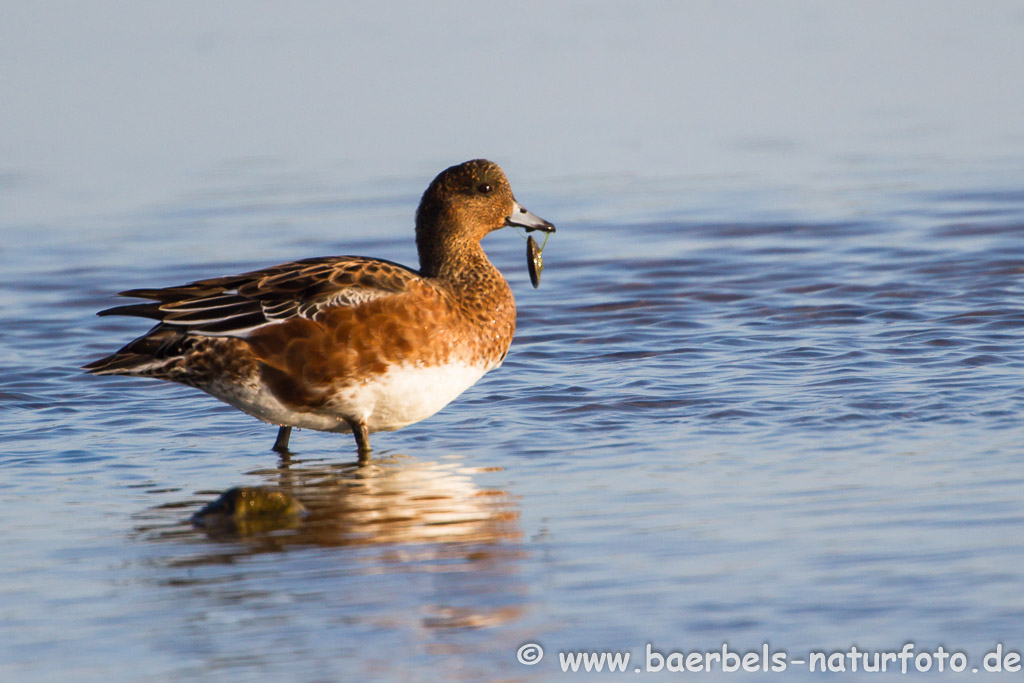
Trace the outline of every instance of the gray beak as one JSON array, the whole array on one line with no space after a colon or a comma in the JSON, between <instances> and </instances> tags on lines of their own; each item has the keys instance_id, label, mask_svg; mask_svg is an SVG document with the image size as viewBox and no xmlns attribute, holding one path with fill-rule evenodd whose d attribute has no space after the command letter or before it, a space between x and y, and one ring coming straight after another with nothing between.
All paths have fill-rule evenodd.
<instances>
[{"instance_id":1,"label":"gray beak","mask_svg":"<svg viewBox=\"0 0 1024 683\"><path fill-rule=\"evenodd\" d=\"M549 222L535 215L520 205L518 202L514 201L512 214L505 218L505 225L508 226L525 228L528 233L535 230L551 233L555 232L555 226Z\"/></svg>"}]
</instances>

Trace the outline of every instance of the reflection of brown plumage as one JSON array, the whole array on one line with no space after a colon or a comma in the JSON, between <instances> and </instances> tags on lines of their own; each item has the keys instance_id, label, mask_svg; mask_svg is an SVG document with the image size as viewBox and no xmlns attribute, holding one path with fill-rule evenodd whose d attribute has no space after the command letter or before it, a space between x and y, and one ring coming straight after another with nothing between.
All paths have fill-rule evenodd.
<instances>
[{"instance_id":1,"label":"reflection of brown plumage","mask_svg":"<svg viewBox=\"0 0 1024 683\"><path fill-rule=\"evenodd\" d=\"M399 596L390 604L386 595L379 598L400 619L416 623L426 629L478 628L510 623L520 618L529 590L519 573L525 555L518 500L503 490L482 488L477 481L490 470L468 467L455 457L425 462L408 456L387 456L363 465L302 465L285 459L279 467L252 473L246 477L246 491L260 490L265 496L236 519L230 506L244 504L244 496L236 496L225 505L195 521L198 530L181 522L182 508L196 509L213 498L214 492L157 507L140 517L139 537L175 549L163 551L170 566L180 568L239 563L258 555L297 553L292 562L282 559L290 580L301 579L303 571L314 571L343 601L351 583L343 578L352 573L434 575L428 596L412 605ZM201 584L201 590L236 592L238 582L191 571L186 582ZM329 549L313 561L302 560L311 548ZM244 571L234 577L244 584L249 573ZM173 584L178 591L182 581L175 572ZM380 614L370 613L364 618L376 620Z\"/></svg>"},{"instance_id":2,"label":"reflection of brown plumage","mask_svg":"<svg viewBox=\"0 0 1024 683\"><path fill-rule=\"evenodd\" d=\"M84 367L91 373L143 376L183 383L200 389L256 417L281 426L275 448L285 451L292 427L353 433L361 456L369 453L369 432L395 430L433 415L503 360L515 330L515 303L509 286L484 253L479 241L489 232L508 225L553 232L555 227L519 206L500 167L478 159L442 171L425 192L417 214L416 237L421 266L419 272L385 260L346 256L309 259L233 276L202 280L174 288L129 290L121 295L153 300L104 310L100 314L142 316L160 321L151 331L113 354Z\"/></svg>"},{"instance_id":3,"label":"reflection of brown plumage","mask_svg":"<svg viewBox=\"0 0 1024 683\"><path fill-rule=\"evenodd\" d=\"M264 474L269 486L231 490L196 515L196 522L215 536L242 537L277 529L290 529L289 534L254 540L276 544L332 546L392 544L470 544L480 553L485 547L520 539L517 506L505 491L480 489L471 478L481 470L470 469L457 462L423 462L403 457L392 457L365 465L345 465L303 468L288 464ZM436 545L426 552L444 555L440 545Z\"/></svg>"},{"instance_id":4,"label":"reflection of brown plumage","mask_svg":"<svg viewBox=\"0 0 1024 683\"><path fill-rule=\"evenodd\" d=\"M505 491L480 489L470 476L478 472L455 462L423 462L401 458L360 467L281 470L281 488L302 501L310 513L304 525L317 545L385 544L396 543L467 543L488 545L519 538L518 511Z\"/></svg>"}]
</instances>

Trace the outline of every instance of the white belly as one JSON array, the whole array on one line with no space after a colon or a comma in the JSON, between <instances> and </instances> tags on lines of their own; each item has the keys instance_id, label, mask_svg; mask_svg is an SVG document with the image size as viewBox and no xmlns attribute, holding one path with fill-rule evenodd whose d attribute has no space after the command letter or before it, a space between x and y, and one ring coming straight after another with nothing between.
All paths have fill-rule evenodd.
<instances>
[{"instance_id":1,"label":"white belly","mask_svg":"<svg viewBox=\"0 0 1024 683\"><path fill-rule=\"evenodd\" d=\"M364 421L370 432L391 431L422 420L433 415L475 383L491 368L486 366L456 362L432 367L397 366L371 379L345 387L323 405L309 411L297 410L284 405L259 384L238 385L206 389L214 396L262 420L276 424L323 431L351 432L347 420Z\"/></svg>"},{"instance_id":2,"label":"white belly","mask_svg":"<svg viewBox=\"0 0 1024 683\"><path fill-rule=\"evenodd\" d=\"M396 367L372 380L345 390L329 403L344 415L353 415L364 420L371 432L394 430L422 420L433 415L478 381L490 369L482 366L455 363L447 365L432 367Z\"/></svg>"}]
</instances>

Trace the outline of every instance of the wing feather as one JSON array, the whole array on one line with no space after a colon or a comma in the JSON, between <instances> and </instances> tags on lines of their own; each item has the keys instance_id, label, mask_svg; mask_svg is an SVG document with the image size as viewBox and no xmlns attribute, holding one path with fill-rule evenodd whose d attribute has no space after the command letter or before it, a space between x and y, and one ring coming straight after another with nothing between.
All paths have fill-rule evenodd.
<instances>
[{"instance_id":1,"label":"wing feather","mask_svg":"<svg viewBox=\"0 0 1024 683\"><path fill-rule=\"evenodd\" d=\"M197 281L179 286L160 289L138 289L121 292L121 296L149 299L152 303L124 305L104 310L99 315L129 315L153 318L165 325L191 333L212 336L244 336L261 327L295 318L317 319L327 310L339 307L357 307L369 301L401 294L422 277L416 272L393 262L360 257L342 256L298 261L238 275Z\"/></svg>"}]
</instances>

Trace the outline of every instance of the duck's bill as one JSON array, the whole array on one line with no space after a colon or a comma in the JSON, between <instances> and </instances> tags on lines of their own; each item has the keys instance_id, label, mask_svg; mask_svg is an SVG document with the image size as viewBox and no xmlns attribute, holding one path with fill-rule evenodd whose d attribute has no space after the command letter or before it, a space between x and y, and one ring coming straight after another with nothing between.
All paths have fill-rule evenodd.
<instances>
[{"instance_id":1,"label":"duck's bill","mask_svg":"<svg viewBox=\"0 0 1024 683\"><path fill-rule=\"evenodd\" d=\"M525 228L528 233L535 230L551 233L555 232L555 226L549 222L537 216L521 206L518 202L513 202L513 212L505 219L505 226Z\"/></svg>"}]
</instances>

